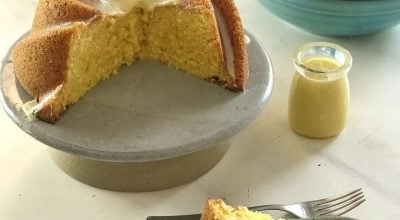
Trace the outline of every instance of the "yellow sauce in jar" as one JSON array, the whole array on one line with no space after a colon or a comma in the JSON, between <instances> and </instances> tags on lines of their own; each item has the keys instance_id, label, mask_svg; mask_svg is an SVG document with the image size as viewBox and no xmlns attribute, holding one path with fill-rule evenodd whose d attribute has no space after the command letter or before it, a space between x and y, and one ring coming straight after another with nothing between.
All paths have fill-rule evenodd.
<instances>
[{"instance_id":1,"label":"yellow sauce in jar","mask_svg":"<svg viewBox=\"0 0 400 220\"><path fill-rule=\"evenodd\" d=\"M334 59L322 57L316 57L304 60L305 70L309 69L317 73L315 74L301 74L296 71L292 84L289 101L289 109L288 114L290 123L292 128L299 133L309 137L318 138L324 138L334 136L340 133L345 126L348 115L349 103L349 87L346 73L337 73L341 75L332 79L327 78L324 72L334 71L338 71L342 65Z\"/></svg>"}]
</instances>

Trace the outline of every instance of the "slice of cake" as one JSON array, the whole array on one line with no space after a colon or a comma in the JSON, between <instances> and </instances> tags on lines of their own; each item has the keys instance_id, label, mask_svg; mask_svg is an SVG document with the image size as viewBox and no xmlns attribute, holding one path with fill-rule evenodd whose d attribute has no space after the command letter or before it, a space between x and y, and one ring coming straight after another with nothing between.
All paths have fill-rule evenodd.
<instances>
[{"instance_id":1,"label":"slice of cake","mask_svg":"<svg viewBox=\"0 0 400 220\"><path fill-rule=\"evenodd\" d=\"M246 207L233 207L225 204L222 199L207 199L206 206L200 220L274 220L267 214L265 214L248 210Z\"/></svg>"},{"instance_id":2,"label":"slice of cake","mask_svg":"<svg viewBox=\"0 0 400 220\"><path fill-rule=\"evenodd\" d=\"M31 110L41 119L48 122L55 122L66 109L75 102L100 81L115 73L122 64L130 64L136 60L157 60L173 68L179 69L201 79L216 83L233 90L244 91L248 76L248 66L242 24L233 0L72 0L39 0L31 33L16 45L13 52L13 63L16 76L22 86L37 102Z\"/></svg>"}]
</instances>

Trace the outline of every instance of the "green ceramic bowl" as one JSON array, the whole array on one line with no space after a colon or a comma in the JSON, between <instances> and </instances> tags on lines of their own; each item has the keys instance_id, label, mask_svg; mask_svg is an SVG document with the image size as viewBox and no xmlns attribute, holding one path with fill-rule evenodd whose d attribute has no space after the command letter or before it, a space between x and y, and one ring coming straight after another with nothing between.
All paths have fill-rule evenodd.
<instances>
[{"instance_id":1,"label":"green ceramic bowl","mask_svg":"<svg viewBox=\"0 0 400 220\"><path fill-rule=\"evenodd\" d=\"M260 0L263 4L267 8L273 13L284 20L304 30L318 34L332 36L353 36L362 35L380 32L396 25L400 22L400 0Z\"/></svg>"}]
</instances>

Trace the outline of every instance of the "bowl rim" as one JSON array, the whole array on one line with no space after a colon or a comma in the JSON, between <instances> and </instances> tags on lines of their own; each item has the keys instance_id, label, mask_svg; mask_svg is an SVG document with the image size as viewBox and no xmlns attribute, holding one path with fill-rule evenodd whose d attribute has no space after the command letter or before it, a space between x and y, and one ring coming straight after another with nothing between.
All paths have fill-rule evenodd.
<instances>
[{"instance_id":1,"label":"bowl rim","mask_svg":"<svg viewBox=\"0 0 400 220\"><path fill-rule=\"evenodd\" d=\"M316 14L337 16L354 17L375 16L379 16L398 15L400 18L400 1L396 0L385 1L379 0L362 0L358 1L350 0L328 0L330 1L310 0L302 1L296 0L260 0L265 3L264 5L268 6L268 2L277 5L285 6L285 7L302 11L309 12ZM393 3L398 4L398 7L393 7ZM305 2L315 2L308 4L301 4ZM374 10L364 10L367 8L371 8ZM309 8L302 6L312 6ZM323 6L322 10L319 6ZM339 7L338 2L340 5Z\"/></svg>"}]
</instances>

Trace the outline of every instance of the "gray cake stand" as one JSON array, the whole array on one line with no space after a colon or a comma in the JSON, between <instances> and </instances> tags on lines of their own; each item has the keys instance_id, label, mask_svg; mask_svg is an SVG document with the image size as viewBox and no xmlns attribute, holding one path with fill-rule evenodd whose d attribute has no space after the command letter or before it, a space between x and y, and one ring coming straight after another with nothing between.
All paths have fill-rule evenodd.
<instances>
[{"instance_id":1,"label":"gray cake stand","mask_svg":"<svg viewBox=\"0 0 400 220\"><path fill-rule=\"evenodd\" d=\"M250 76L246 92L236 93L198 79L182 72L167 67L157 62L147 61L139 61L130 66L123 66L118 74L100 83L66 111L57 124L49 124L39 120L29 121L22 110L22 104L33 99L24 91L14 76L11 54L12 48L2 63L0 79L1 92L0 101L9 117L24 131L39 141L51 147L50 154L58 166L72 177L90 185L106 189L121 191L153 191L172 187L191 181L207 172L222 158L229 146L229 141L232 136L254 120L264 108L270 96L273 83L273 71L269 57L258 41L249 33L245 33L251 40L247 46L249 57Z\"/></svg>"}]
</instances>

